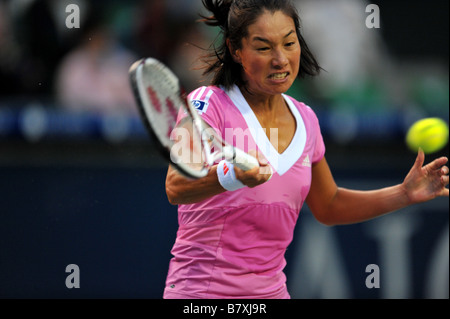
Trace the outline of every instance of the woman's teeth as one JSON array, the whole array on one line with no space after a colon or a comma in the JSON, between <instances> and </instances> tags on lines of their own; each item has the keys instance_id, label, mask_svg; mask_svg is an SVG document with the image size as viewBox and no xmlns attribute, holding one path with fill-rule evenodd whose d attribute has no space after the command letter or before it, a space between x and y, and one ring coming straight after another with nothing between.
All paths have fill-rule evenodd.
<instances>
[{"instance_id":1,"label":"woman's teeth","mask_svg":"<svg viewBox=\"0 0 450 319\"><path fill-rule=\"evenodd\" d=\"M288 73L287 72L285 73L280 73L271 75L270 78L275 79L283 79L287 77Z\"/></svg>"}]
</instances>

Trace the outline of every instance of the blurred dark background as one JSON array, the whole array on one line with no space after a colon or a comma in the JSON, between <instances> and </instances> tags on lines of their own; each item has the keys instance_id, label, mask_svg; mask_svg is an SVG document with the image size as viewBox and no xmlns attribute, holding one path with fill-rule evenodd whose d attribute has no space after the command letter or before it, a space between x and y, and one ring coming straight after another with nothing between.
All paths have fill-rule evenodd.
<instances>
[{"instance_id":1,"label":"blurred dark background","mask_svg":"<svg viewBox=\"0 0 450 319\"><path fill-rule=\"evenodd\" d=\"M0 0L0 298L161 298L170 255L177 228L177 210L167 202L164 185L167 166L158 156L138 117L128 82L128 67L139 58L152 55L170 64L189 91L208 82L197 69L202 48L208 48L219 32L195 22L202 9L200 0L98 0ZM312 107L318 115L327 147L327 157L339 186L369 189L400 183L414 162L415 156L404 143L405 132L415 120L431 116L449 120L449 36L448 1L438 0L427 1L297 0L305 38L326 71L319 78L298 80L289 93ZM327 228L314 221L307 207L302 210L294 240L287 253L288 285L293 298L368 298L372 299L449 298L448 198L441 198L429 203L409 208L364 224ZM381 288L369 290L365 284L368 264L378 264L381 272ZM370 29L366 26L367 4L376 4L380 7L381 29ZM81 273L79 289L67 289L65 266L77 264ZM80 9L80 28L68 29L66 24L68 4L77 4ZM448 154L448 144L443 150L427 156L427 161Z\"/></svg>"}]
</instances>

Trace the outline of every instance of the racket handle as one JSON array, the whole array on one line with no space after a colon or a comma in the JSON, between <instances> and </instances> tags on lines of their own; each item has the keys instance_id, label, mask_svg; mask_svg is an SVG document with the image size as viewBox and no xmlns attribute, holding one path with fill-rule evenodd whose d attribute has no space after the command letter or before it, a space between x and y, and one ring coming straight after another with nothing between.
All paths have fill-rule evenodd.
<instances>
[{"instance_id":1,"label":"racket handle","mask_svg":"<svg viewBox=\"0 0 450 319\"><path fill-rule=\"evenodd\" d=\"M234 153L233 164L245 171L249 170L256 167L259 167L259 163L257 159L254 157L250 155L239 149L235 148Z\"/></svg>"}]
</instances>

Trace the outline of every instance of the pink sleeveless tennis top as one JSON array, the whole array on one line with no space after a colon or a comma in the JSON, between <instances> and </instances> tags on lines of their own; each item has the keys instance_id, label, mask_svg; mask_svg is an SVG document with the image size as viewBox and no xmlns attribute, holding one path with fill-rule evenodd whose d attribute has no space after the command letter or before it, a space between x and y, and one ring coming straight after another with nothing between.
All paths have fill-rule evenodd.
<instances>
[{"instance_id":1,"label":"pink sleeveless tennis top","mask_svg":"<svg viewBox=\"0 0 450 319\"><path fill-rule=\"evenodd\" d=\"M233 192L226 192L195 204L178 206L179 227L175 243L171 252L173 256L170 262L164 293L164 299L290 299L286 284L286 277L283 271L286 265L285 252L292 240L295 226L301 209L309 192L311 181L311 167L325 156L325 148L317 117L310 107L298 102L287 95L283 95L297 123L295 135L289 147L280 155L274 147L237 86L228 91L213 86L199 88L191 93L189 97L205 121L219 132L227 142L246 151L256 149L264 155L274 170L274 175L269 182L252 189L247 187ZM275 139L278 132L274 131L268 136Z\"/></svg>"}]
</instances>

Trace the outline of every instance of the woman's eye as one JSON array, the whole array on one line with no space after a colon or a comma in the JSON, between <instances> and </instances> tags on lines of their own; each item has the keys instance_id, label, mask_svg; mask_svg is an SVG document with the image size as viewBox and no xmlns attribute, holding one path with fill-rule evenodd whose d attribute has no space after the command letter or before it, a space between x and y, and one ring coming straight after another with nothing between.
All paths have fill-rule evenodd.
<instances>
[{"instance_id":1,"label":"woman's eye","mask_svg":"<svg viewBox=\"0 0 450 319\"><path fill-rule=\"evenodd\" d=\"M262 48L258 48L258 51L262 51L261 52L269 50L269 48L268 47L264 47Z\"/></svg>"},{"instance_id":2,"label":"woman's eye","mask_svg":"<svg viewBox=\"0 0 450 319\"><path fill-rule=\"evenodd\" d=\"M291 43L287 43L286 46L290 47L295 45L295 42L289 42Z\"/></svg>"}]
</instances>

